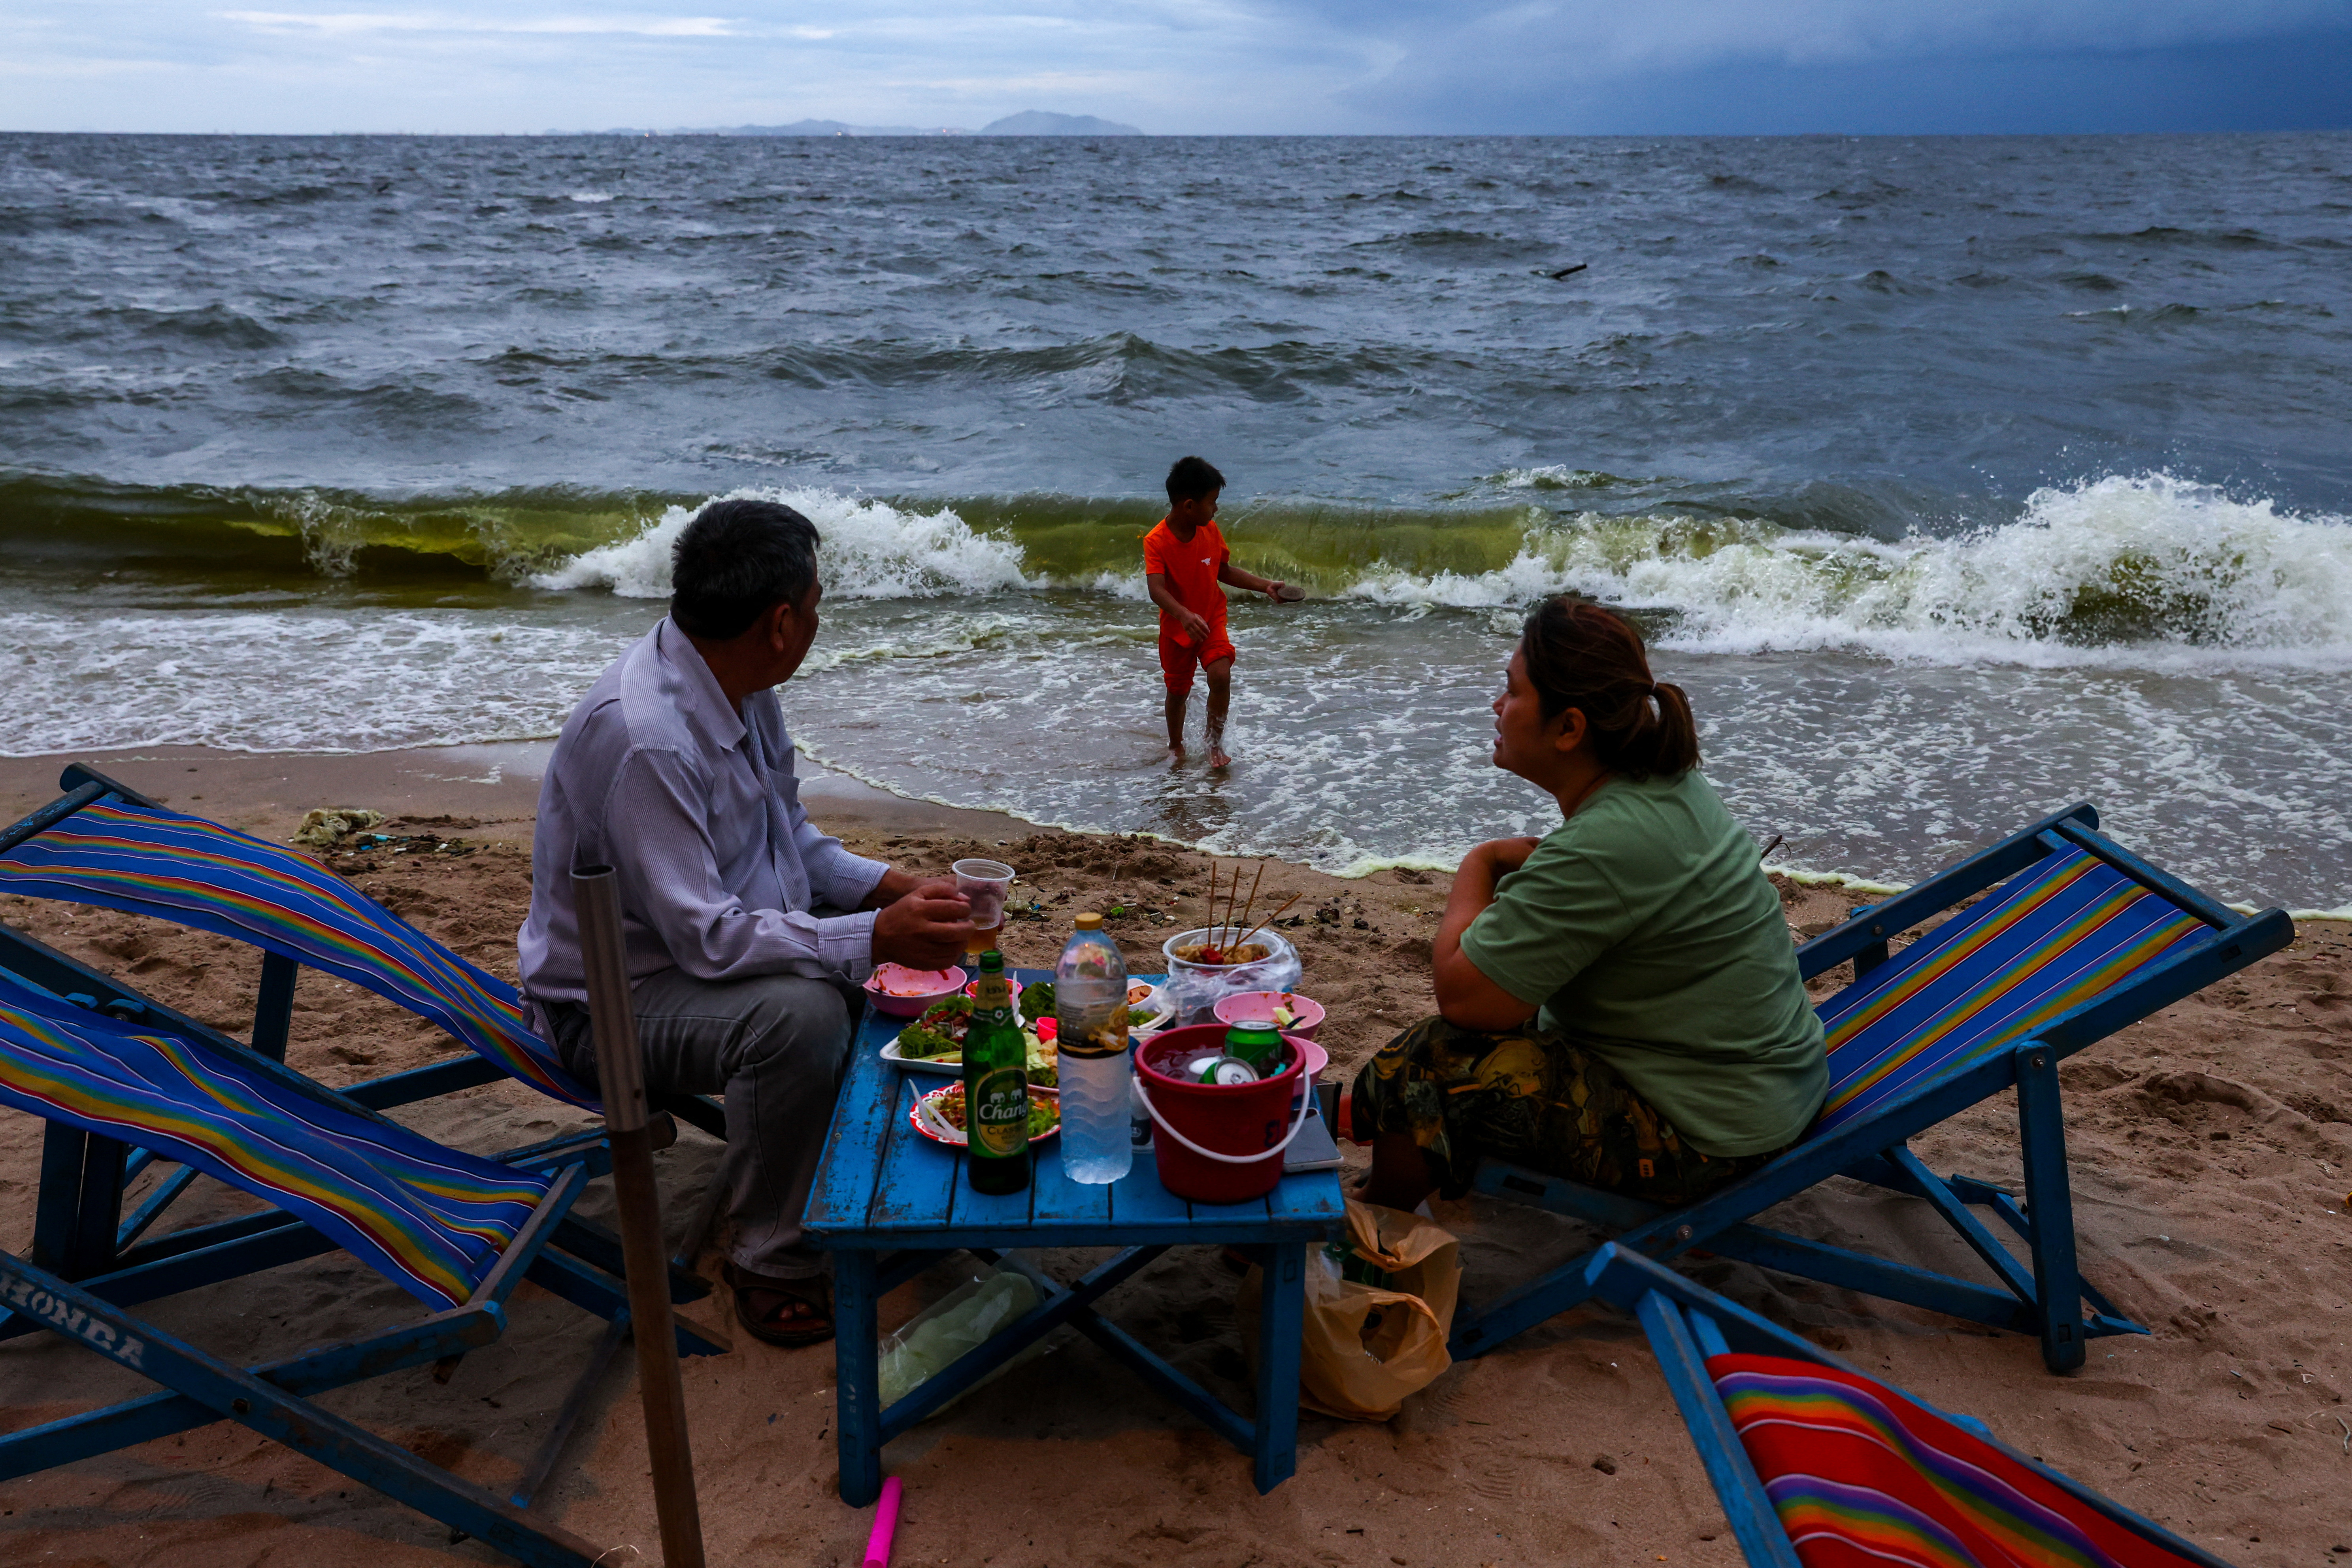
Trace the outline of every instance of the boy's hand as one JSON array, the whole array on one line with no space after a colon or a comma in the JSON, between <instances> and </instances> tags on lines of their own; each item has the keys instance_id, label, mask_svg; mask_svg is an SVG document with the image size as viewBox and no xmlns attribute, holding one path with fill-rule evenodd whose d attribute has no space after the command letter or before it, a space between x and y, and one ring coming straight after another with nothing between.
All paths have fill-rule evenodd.
<instances>
[{"instance_id":1,"label":"boy's hand","mask_svg":"<svg viewBox=\"0 0 2352 1568\"><path fill-rule=\"evenodd\" d=\"M1179 606L1179 623L1190 643L1195 646L1204 646L1209 637L1211 628L1203 616L1187 607Z\"/></svg>"}]
</instances>

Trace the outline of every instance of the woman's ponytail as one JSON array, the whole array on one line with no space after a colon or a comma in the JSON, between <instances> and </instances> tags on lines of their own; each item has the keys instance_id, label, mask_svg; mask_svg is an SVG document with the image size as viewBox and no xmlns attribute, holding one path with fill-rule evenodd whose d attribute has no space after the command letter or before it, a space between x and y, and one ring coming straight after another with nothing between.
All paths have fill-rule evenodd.
<instances>
[{"instance_id":1,"label":"woman's ponytail","mask_svg":"<svg viewBox=\"0 0 2352 1568\"><path fill-rule=\"evenodd\" d=\"M1640 631L1622 616L1595 603L1563 595L1539 604L1525 622L1521 644L1528 674L1548 720L1572 707L1583 712L1596 760L1611 771L1638 782L1654 776L1677 777L1699 763L1695 715L1681 686L1654 680Z\"/></svg>"},{"instance_id":2,"label":"woman's ponytail","mask_svg":"<svg viewBox=\"0 0 2352 1568\"><path fill-rule=\"evenodd\" d=\"M1675 683L1657 683L1654 691L1657 717L1654 742L1646 773L1675 777L1698 764L1699 752L1695 717L1685 690Z\"/></svg>"}]
</instances>

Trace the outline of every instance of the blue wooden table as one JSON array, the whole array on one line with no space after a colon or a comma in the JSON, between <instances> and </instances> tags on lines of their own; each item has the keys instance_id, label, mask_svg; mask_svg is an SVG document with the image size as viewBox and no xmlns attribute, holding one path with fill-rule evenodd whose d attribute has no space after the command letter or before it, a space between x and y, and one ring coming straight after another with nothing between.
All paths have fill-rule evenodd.
<instances>
[{"instance_id":1,"label":"blue wooden table","mask_svg":"<svg viewBox=\"0 0 2352 1568\"><path fill-rule=\"evenodd\" d=\"M1129 1175L1109 1185L1076 1184L1063 1174L1057 1139L1038 1149L1030 1188L1003 1197L977 1194L964 1179L962 1154L917 1135L907 1118L917 1093L947 1081L937 1074L901 1073L877 1056L903 1021L869 1016L854 1052L803 1223L811 1244L835 1253L837 1413L841 1497L854 1507L874 1502L881 1485L880 1448L1011 1357L1066 1322L1253 1458L1255 1482L1263 1493L1294 1474L1306 1249L1342 1233L1344 1208L1337 1172L1286 1176L1267 1198L1233 1205L1192 1205L1163 1189L1149 1151L1140 1151ZM1236 1246L1264 1267L1254 1420L1246 1420L1093 1309L1098 1299L1176 1244ZM885 1410L878 1404L878 1300L949 1254L965 1250L994 1262L1006 1248L1108 1247L1125 1248L1068 1288L1024 1268L1042 1295L1038 1307ZM1051 974L1024 971L1024 982Z\"/></svg>"}]
</instances>

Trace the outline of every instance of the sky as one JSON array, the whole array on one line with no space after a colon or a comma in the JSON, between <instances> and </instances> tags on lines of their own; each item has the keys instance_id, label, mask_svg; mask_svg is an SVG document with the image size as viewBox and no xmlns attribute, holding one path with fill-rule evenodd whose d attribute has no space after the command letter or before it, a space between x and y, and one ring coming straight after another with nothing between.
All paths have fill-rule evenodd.
<instances>
[{"instance_id":1,"label":"sky","mask_svg":"<svg viewBox=\"0 0 2352 1568\"><path fill-rule=\"evenodd\" d=\"M840 0L728 7L725 0L476 0L471 5L394 0L245 0L246 9L171 0L9 0L0 10L0 130L281 133L353 132L510 133L631 126L688 128L830 119L862 124L975 127L1023 109L1097 115L1161 133L1431 133L1673 134L2109 132L2303 130L2352 128L2352 0Z\"/></svg>"}]
</instances>

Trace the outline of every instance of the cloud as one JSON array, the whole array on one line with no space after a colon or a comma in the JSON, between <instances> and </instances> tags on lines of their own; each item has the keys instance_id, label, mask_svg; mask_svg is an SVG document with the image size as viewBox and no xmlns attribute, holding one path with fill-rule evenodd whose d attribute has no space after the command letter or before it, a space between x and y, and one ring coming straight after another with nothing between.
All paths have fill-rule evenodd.
<instances>
[{"instance_id":1,"label":"cloud","mask_svg":"<svg viewBox=\"0 0 2352 1568\"><path fill-rule=\"evenodd\" d=\"M604 18L572 16L506 18L426 13L337 13L310 14L251 11L226 11L214 14L224 19L274 31L307 31L331 36L390 32L446 32L574 35L618 34L655 37L721 37L732 36L732 26L727 19L703 16L666 18ZM807 30L801 36L827 37L827 33Z\"/></svg>"},{"instance_id":2,"label":"cloud","mask_svg":"<svg viewBox=\"0 0 2352 1568\"><path fill-rule=\"evenodd\" d=\"M1906 104L1934 100L1936 129L2076 125L2071 102L2129 105L2142 89L2179 99L2170 126L2247 122L2239 110L2199 120L2201 84L2284 68L2299 85L2279 100L2274 123L2352 123L2352 89L2297 62L2324 59L2352 34L2352 0L752 0L722 15L659 0L519 0L384 9L189 11L166 0L12 0L0 17L0 78L9 81L7 121L25 130L87 125L95 114L121 130L467 130L719 125L824 118L864 123L979 124L1024 108L1095 114L1169 132L1585 132L1616 130L1902 128ZM120 89L94 105L89 83L110 78ZM1937 84L1966 79L1978 98L1956 98ZM1826 110L1869 100L1870 114Z\"/></svg>"}]
</instances>

